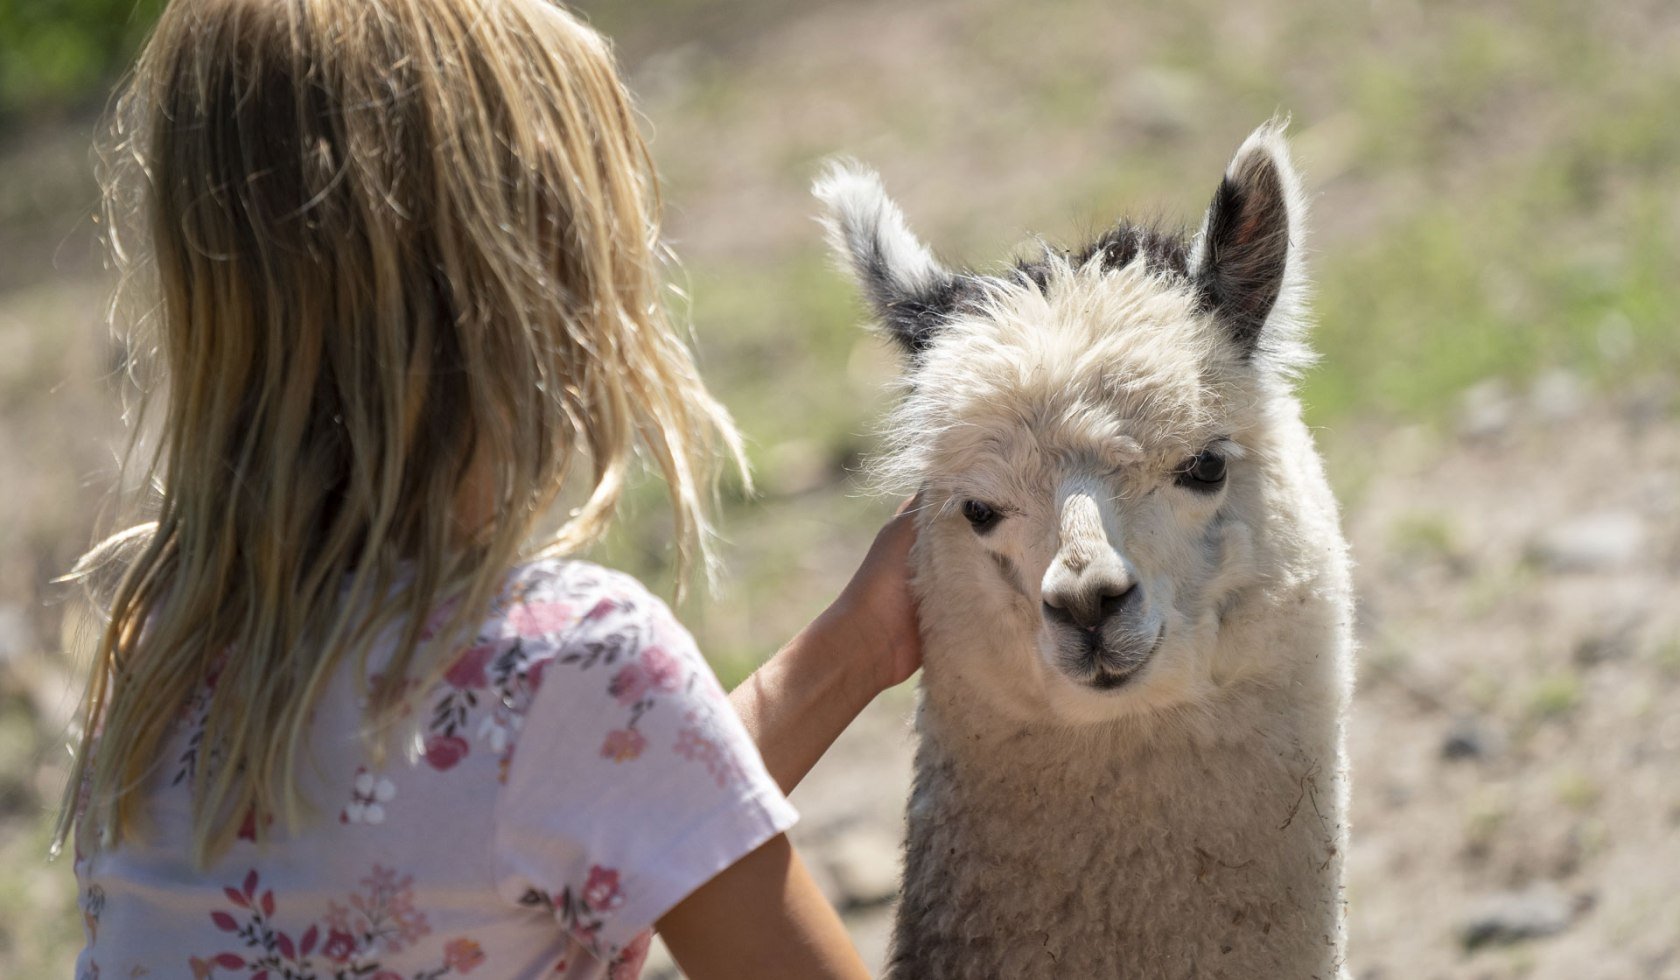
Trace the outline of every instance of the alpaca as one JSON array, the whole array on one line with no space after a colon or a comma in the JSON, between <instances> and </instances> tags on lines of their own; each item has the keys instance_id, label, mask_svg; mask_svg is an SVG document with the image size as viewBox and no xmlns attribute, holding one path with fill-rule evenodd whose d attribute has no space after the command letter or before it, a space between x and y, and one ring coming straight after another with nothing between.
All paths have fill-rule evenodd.
<instances>
[{"instance_id":1,"label":"alpaca","mask_svg":"<svg viewBox=\"0 0 1680 980\"><path fill-rule=\"evenodd\" d=\"M1233 158L1194 237L1123 223L1077 251L1050 250L994 276L946 269L912 233L872 172L837 164L816 184L833 241L908 364L878 472L888 486L922 492L912 570L925 640L915 777L907 812L906 863L888 970L894 978L1333 978L1344 974L1345 707L1349 698L1352 608L1348 561L1334 502L1291 385L1305 363L1301 225L1305 203L1278 121L1255 130Z\"/></svg>"}]
</instances>

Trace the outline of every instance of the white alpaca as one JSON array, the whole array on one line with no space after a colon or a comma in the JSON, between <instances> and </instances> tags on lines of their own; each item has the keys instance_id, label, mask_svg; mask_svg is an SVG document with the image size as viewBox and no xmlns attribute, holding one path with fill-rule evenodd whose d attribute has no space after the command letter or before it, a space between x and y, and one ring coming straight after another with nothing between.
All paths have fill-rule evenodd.
<instances>
[{"instance_id":1,"label":"white alpaca","mask_svg":"<svg viewBox=\"0 0 1680 980\"><path fill-rule=\"evenodd\" d=\"M1290 383L1310 356L1300 341L1304 280L1299 246L1303 201L1279 123L1258 129L1237 152L1193 240L1123 224L1077 253L1052 252L998 276L946 270L911 233L871 172L837 166L817 184L834 235L886 329L909 353L902 401L887 428L894 447L881 464L889 482L923 491L914 566L926 647L915 783L908 809L906 866L889 971L897 978L1333 978L1343 971L1342 859L1346 804L1342 720L1349 695L1351 598L1347 558L1335 506Z\"/></svg>"}]
</instances>

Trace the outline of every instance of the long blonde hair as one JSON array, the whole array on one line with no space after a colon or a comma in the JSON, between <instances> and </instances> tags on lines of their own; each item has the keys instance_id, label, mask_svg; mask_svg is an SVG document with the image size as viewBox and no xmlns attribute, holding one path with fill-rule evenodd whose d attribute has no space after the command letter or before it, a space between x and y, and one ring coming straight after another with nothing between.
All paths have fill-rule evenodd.
<instances>
[{"instance_id":1,"label":"long blonde hair","mask_svg":"<svg viewBox=\"0 0 1680 980\"><path fill-rule=\"evenodd\" d=\"M482 617L507 568L524 555L573 553L602 537L640 446L666 480L674 512L678 582L704 554L719 460L743 457L728 413L708 394L662 307L657 177L605 40L562 8L536 0L175 0L162 15L114 109L106 185L114 253L130 285L155 297L133 346L157 355L157 446L131 456L156 493L155 520L120 533L86 555L73 575L114 577L83 703L84 729L56 840L97 829L98 847L135 830L140 795L190 694L215 673L202 744L214 761L193 778L194 861L209 861L250 813L304 819L296 781L310 711L347 655L364 668L373 636L398 623L394 651L370 690L370 733L385 732L401 711L405 678L437 675L446 651ZM551 536L529 542L580 456L591 464L586 493ZM482 528L460 525L461 500L495 514ZM136 248L118 230L127 211L138 211ZM440 627L426 619L437 608L453 610Z\"/></svg>"}]
</instances>

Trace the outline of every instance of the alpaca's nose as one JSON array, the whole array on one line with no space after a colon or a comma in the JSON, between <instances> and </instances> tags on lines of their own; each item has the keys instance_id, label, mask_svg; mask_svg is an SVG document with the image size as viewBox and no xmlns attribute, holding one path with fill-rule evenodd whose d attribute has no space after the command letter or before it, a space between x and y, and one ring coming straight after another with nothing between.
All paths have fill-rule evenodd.
<instances>
[{"instance_id":1,"label":"alpaca's nose","mask_svg":"<svg viewBox=\"0 0 1680 980\"><path fill-rule=\"evenodd\" d=\"M1095 576L1076 576L1070 587L1050 589L1043 593L1044 614L1047 620L1073 626L1083 630L1094 631L1136 597L1138 592L1135 582L1128 576L1099 575Z\"/></svg>"},{"instance_id":2,"label":"alpaca's nose","mask_svg":"<svg viewBox=\"0 0 1680 980\"><path fill-rule=\"evenodd\" d=\"M1077 491L1068 495L1062 506L1058 551L1041 584L1045 619L1093 632L1107 619L1138 598L1136 580L1129 565L1113 547L1105 529L1101 507L1094 494Z\"/></svg>"}]
</instances>

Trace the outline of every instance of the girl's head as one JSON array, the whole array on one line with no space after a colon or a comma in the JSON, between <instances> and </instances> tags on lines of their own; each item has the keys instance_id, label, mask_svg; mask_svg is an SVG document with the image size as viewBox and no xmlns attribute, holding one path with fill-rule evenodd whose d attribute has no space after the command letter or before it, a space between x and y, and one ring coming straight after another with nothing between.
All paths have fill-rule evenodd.
<instances>
[{"instance_id":1,"label":"girl's head","mask_svg":"<svg viewBox=\"0 0 1680 980\"><path fill-rule=\"evenodd\" d=\"M88 730L78 765L91 793L87 824L115 834L133 823L136 788L155 765L179 705L214 665L215 691L205 736L222 746L217 769L199 774L195 800L200 858L218 848L248 809L297 817L293 780L306 715L333 668L391 622L404 624L373 701L390 717L404 676L434 669L447 642L478 617L580 458L590 469L582 502L536 550L567 553L598 539L610 520L638 445L663 472L673 501L679 568L703 554L706 503L720 450L739 456L739 439L662 313L655 172L604 39L564 10L538 0L177 0L163 14L116 106L108 201L133 234L113 234L114 255L156 302L139 326L158 366L157 451L145 463L161 493L154 525L132 534L87 693ZM454 613L434 644L424 643L425 613L448 594ZM85 571L113 560L103 547L84 559ZM97 753L87 753L95 724L104 728Z\"/></svg>"}]
</instances>

